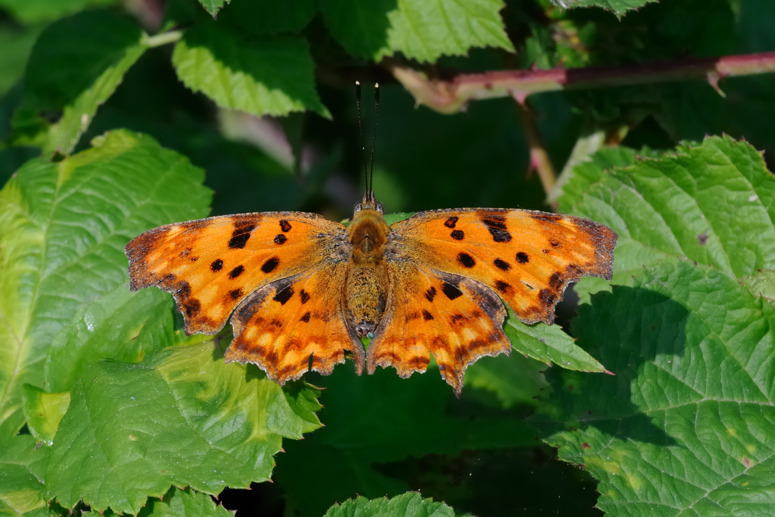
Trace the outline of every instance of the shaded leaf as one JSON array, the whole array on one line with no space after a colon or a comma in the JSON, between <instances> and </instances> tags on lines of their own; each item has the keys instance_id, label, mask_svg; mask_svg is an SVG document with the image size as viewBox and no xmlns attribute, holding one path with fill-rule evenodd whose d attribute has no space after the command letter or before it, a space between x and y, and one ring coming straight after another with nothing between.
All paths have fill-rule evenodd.
<instances>
[{"instance_id":1,"label":"shaded leaf","mask_svg":"<svg viewBox=\"0 0 775 517\"><path fill-rule=\"evenodd\" d=\"M327 24L334 38L352 54L376 61L399 52L410 58L425 62L434 61L443 55L464 55L473 47L494 47L514 51L513 47L506 34L499 12L505 5L501 0L479 0L466 2L458 0L383 0L371 2L348 1L322 2L321 8Z\"/></svg>"},{"instance_id":2,"label":"shaded leaf","mask_svg":"<svg viewBox=\"0 0 775 517\"><path fill-rule=\"evenodd\" d=\"M383 473L380 464L431 454L455 454L465 450L532 446L537 442L521 417L511 412L492 411L483 414L463 411L448 385L443 382L435 366L431 364L427 373L414 375L407 379L400 379L393 369L379 369L372 375L357 376L349 364L338 368L328 377L313 376L315 383L325 387L321 400L325 407L319 415L326 427L298 442L285 442L286 454L279 456L276 478L303 516L321 515L333 502L344 500L356 493L368 497L392 496L406 491L409 487L402 481ZM310 469L310 465L326 465L326 475L322 477L317 469ZM464 386L463 402L468 400L469 390Z\"/></svg>"},{"instance_id":3,"label":"shaded leaf","mask_svg":"<svg viewBox=\"0 0 775 517\"><path fill-rule=\"evenodd\" d=\"M316 389L297 382L284 390L252 365L224 364L222 349L214 349L212 339L199 344L169 348L156 352L137 365L106 360L93 364L73 388L70 406L61 423L53 445L47 471L48 494L64 506L71 507L81 499L94 509L133 513L140 511L148 497L161 497L172 485L185 486L214 495L227 487L248 487L251 482L269 480L274 466L273 456L282 448L282 438L300 439L303 433L318 429L319 423L314 417ZM69 473L74 469L82 474L76 477Z\"/></svg>"},{"instance_id":4,"label":"shaded leaf","mask_svg":"<svg viewBox=\"0 0 775 517\"><path fill-rule=\"evenodd\" d=\"M41 29L37 27L22 29L3 24L0 24L0 48L4 49L0 54L0 98L22 77L31 49L39 34Z\"/></svg>"},{"instance_id":5,"label":"shaded leaf","mask_svg":"<svg viewBox=\"0 0 775 517\"><path fill-rule=\"evenodd\" d=\"M297 111L311 110L327 118L330 114L320 100L315 89L314 76L314 64L305 40L298 36L277 36L257 37L248 39L221 28L214 22L203 21L186 32L182 40L176 44L172 59L179 78L190 90L203 92L221 107L239 110L256 115L283 115Z\"/></svg>"},{"instance_id":6,"label":"shaded leaf","mask_svg":"<svg viewBox=\"0 0 775 517\"><path fill-rule=\"evenodd\" d=\"M52 24L44 30L34 47L27 66L24 95L12 122L14 130L13 142L18 145L34 145L42 147L44 155L59 154L67 155L72 151L94 117L98 107L111 96L127 71L145 51L144 33L129 20L106 11L87 11Z\"/></svg>"},{"instance_id":7,"label":"shaded leaf","mask_svg":"<svg viewBox=\"0 0 775 517\"><path fill-rule=\"evenodd\" d=\"M633 516L716 515L765 515L775 494L775 393L775 308L755 297L732 277L718 270L673 260L637 273L633 287L613 286L613 292L593 295L591 305L581 306L573 327L578 339L607 364L617 376L592 376L556 371L546 375L555 389L541 417L534 421L546 442L559 447L559 459L582 465L600 482L600 509Z\"/></svg>"},{"instance_id":8,"label":"shaded leaf","mask_svg":"<svg viewBox=\"0 0 775 517\"><path fill-rule=\"evenodd\" d=\"M409 492L389 499L385 498L369 500L363 497L358 497L333 506L326 512L325 517L418 517L454 517L455 513L453 509L441 502L435 502L431 499L423 499L418 492Z\"/></svg>"},{"instance_id":9,"label":"shaded leaf","mask_svg":"<svg viewBox=\"0 0 775 517\"><path fill-rule=\"evenodd\" d=\"M546 386L543 373L547 366L543 363L527 358L516 352L507 357L503 356L493 357L484 357L468 367L465 373L464 385L469 388L481 390L492 393L504 409L523 404L534 406L540 389Z\"/></svg>"},{"instance_id":10,"label":"shaded leaf","mask_svg":"<svg viewBox=\"0 0 775 517\"><path fill-rule=\"evenodd\" d=\"M56 336L76 318L89 305L127 282L127 262L123 250L128 241L143 231L164 223L206 216L211 193L200 185L204 174L179 154L162 148L150 137L115 131L93 141L94 147L57 163L34 159L26 163L0 192L0 271L0 367L0 440L17 433L24 421L21 409L23 384L42 387L45 361ZM66 366L70 370L79 370L91 360L87 355L71 354L68 359L87 362Z\"/></svg>"},{"instance_id":11,"label":"shaded leaf","mask_svg":"<svg viewBox=\"0 0 775 517\"><path fill-rule=\"evenodd\" d=\"M317 2L313 0L295 0L291 2L278 2L271 0L252 0L247 2L243 1L232 2L218 17L219 26L225 24L240 30L247 35L264 34L275 34L287 32L297 32L303 29L312 19L317 11Z\"/></svg>"}]
</instances>

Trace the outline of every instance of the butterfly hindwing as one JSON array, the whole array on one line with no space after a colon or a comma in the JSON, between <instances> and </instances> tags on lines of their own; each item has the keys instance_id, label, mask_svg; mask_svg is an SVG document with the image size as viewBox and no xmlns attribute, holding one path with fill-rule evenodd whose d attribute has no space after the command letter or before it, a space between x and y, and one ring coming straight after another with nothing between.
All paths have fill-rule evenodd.
<instances>
[{"instance_id":1,"label":"butterfly hindwing","mask_svg":"<svg viewBox=\"0 0 775 517\"><path fill-rule=\"evenodd\" d=\"M391 226L385 255L398 260L412 260L422 266L475 279L496 292L524 323L553 322L555 307L569 283L588 275L610 279L612 274L613 252L617 238L616 233L604 226L583 218L534 211L499 209L459 209L422 212Z\"/></svg>"},{"instance_id":2,"label":"butterfly hindwing","mask_svg":"<svg viewBox=\"0 0 775 517\"><path fill-rule=\"evenodd\" d=\"M185 320L185 332L213 334L221 329L234 309L254 291L274 281L295 275L324 262L346 261L348 256L345 227L318 215L298 212L269 212L216 217L162 226L144 233L131 241L126 247L132 291L149 286L157 286L173 294Z\"/></svg>"},{"instance_id":3,"label":"butterfly hindwing","mask_svg":"<svg viewBox=\"0 0 775 517\"><path fill-rule=\"evenodd\" d=\"M443 377L453 388L457 394L461 392L465 368L482 356L509 353L511 347L502 329L506 312L500 300L491 290L477 281L457 275L422 268L410 261L388 261L390 287L387 304L383 318L368 349L367 367L370 374L378 366L394 366L403 378L416 371L424 372L429 362L429 352L433 354Z\"/></svg>"},{"instance_id":4,"label":"butterfly hindwing","mask_svg":"<svg viewBox=\"0 0 775 517\"><path fill-rule=\"evenodd\" d=\"M345 361L345 351L351 351L354 357L357 373L361 373L363 366L363 349L359 340L351 334L344 321L341 303L341 294L347 271L347 263L324 263L321 267L306 271L294 277L280 280L264 286L249 297L237 310L232 320L235 337L225 355L226 361L251 362L257 364L267 373L268 377L282 383L297 378L310 369L318 371L323 374L330 374L336 364Z\"/></svg>"}]
</instances>

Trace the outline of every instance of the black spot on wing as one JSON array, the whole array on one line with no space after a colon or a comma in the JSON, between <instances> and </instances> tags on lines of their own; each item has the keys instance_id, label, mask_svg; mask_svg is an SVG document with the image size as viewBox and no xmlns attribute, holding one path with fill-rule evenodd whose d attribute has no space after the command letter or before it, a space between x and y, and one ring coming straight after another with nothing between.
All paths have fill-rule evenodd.
<instances>
[{"instance_id":1,"label":"black spot on wing","mask_svg":"<svg viewBox=\"0 0 775 517\"><path fill-rule=\"evenodd\" d=\"M217 272L221 270L223 266L223 262L221 259L217 259L211 263L210 268L213 272Z\"/></svg>"},{"instance_id":2,"label":"black spot on wing","mask_svg":"<svg viewBox=\"0 0 775 517\"><path fill-rule=\"evenodd\" d=\"M228 276L231 280L239 276L244 272L244 268L243 265L239 265L229 272Z\"/></svg>"},{"instance_id":3,"label":"black spot on wing","mask_svg":"<svg viewBox=\"0 0 775 517\"><path fill-rule=\"evenodd\" d=\"M422 312L424 320L429 321L427 320L432 320L435 318L426 310L424 308Z\"/></svg>"},{"instance_id":4,"label":"black spot on wing","mask_svg":"<svg viewBox=\"0 0 775 517\"><path fill-rule=\"evenodd\" d=\"M495 242L508 242L512 240L512 236L507 229L506 220L504 216L494 215L495 214L486 216L481 219L482 223L485 224L492 237Z\"/></svg>"},{"instance_id":5,"label":"black spot on wing","mask_svg":"<svg viewBox=\"0 0 775 517\"><path fill-rule=\"evenodd\" d=\"M303 289L301 289L300 292L301 303L304 304L310 299L310 295Z\"/></svg>"},{"instance_id":6,"label":"black spot on wing","mask_svg":"<svg viewBox=\"0 0 775 517\"><path fill-rule=\"evenodd\" d=\"M287 241L287 237L283 234L277 234L274 239L274 241L275 243L280 245L285 243Z\"/></svg>"},{"instance_id":7,"label":"black spot on wing","mask_svg":"<svg viewBox=\"0 0 775 517\"><path fill-rule=\"evenodd\" d=\"M191 294L191 289L190 284L186 281L181 281L177 287L177 293L181 299L189 298Z\"/></svg>"},{"instance_id":8,"label":"black spot on wing","mask_svg":"<svg viewBox=\"0 0 775 517\"><path fill-rule=\"evenodd\" d=\"M547 222L555 222L561 220L563 217L559 215L550 213L539 212L531 215L533 219L542 221Z\"/></svg>"},{"instance_id":9,"label":"black spot on wing","mask_svg":"<svg viewBox=\"0 0 775 517\"><path fill-rule=\"evenodd\" d=\"M195 316L199 313L201 309L201 305L198 299L192 298L185 301L183 305L186 316L191 317Z\"/></svg>"},{"instance_id":10,"label":"black spot on wing","mask_svg":"<svg viewBox=\"0 0 775 517\"><path fill-rule=\"evenodd\" d=\"M492 237L495 242L508 242L512 240L512 236L508 231L503 229L490 227L488 225L488 229Z\"/></svg>"},{"instance_id":11,"label":"black spot on wing","mask_svg":"<svg viewBox=\"0 0 775 517\"><path fill-rule=\"evenodd\" d=\"M527 263L529 262L529 258L527 254L524 252L518 252L516 255L516 259L518 263L522 264Z\"/></svg>"},{"instance_id":12,"label":"black spot on wing","mask_svg":"<svg viewBox=\"0 0 775 517\"><path fill-rule=\"evenodd\" d=\"M254 223L238 222L235 226L232 236L228 244L229 248L236 249L240 249L244 248L251 235L251 232L255 229L256 225Z\"/></svg>"},{"instance_id":13,"label":"black spot on wing","mask_svg":"<svg viewBox=\"0 0 775 517\"><path fill-rule=\"evenodd\" d=\"M278 266L279 262L279 258L277 257L273 257L269 259L261 266L261 270L265 273L269 273L275 269Z\"/></svg>"},{"instance_id":14,"label":"black spot on wing","mask_svg":"<svg viewBox=\"0 0 775 517\"><path fill-rule=\"evenodd\" d=\"M499 258L498 258L494 260L494 265L498 268L503 271L507 271L511 269L511 265L507 262L504 261Z\"/></svg>"},{"instance_id":15,"label":"black spot on wing","mask_svg":"<svg viewBox=\"0 0 775 517\"><path fill-rule=\"evenodd\" d=\"M472 268L476 263L474 259L468 253L460 252L457 257L458 262L467 268Z\"/></svg>"},{"instance_id":16,"label":"black spot on wing","mask_svg":"<svg viewBox=\"0 0 775 517\"><path fill-rule=\"evenodd\" d=\"M462 295L462 292L455 286L447 282L444 282L442 288L443 293L446 295L449 300L453 300L457 298Z\"/></svg>"},{"instance_id":17,"label":"black spot on wing","mask_svg":"<svg viewBox=\"0 0 775 517\"><path fill-rule=\"evenodd\" d=\"M437 292L435 288L436 287L431 286L425 293L425 297L431 302L433 301L435 297Z\"/></svg>"},{"instance_id":18,"label":"black spot on wing","mask_svg":"<svg viewBox=\"0 0 775 517\"><path fill-rule=\"evenodd\" d=\"M558 248L562 246L561 245L559 242L555 241L550 241L550 245L554 248Z\"/></svg>"},{"instance_id":19,"label":"black spot on wing","mask_svg":"<svg viewBox=\"0 0 775 517\"><path fill-rule=\"evenodd\" d=\"M451 216L445 221L444 225L449 228L455 228L456 222L458 221L458 217L456 216Z\"/></svg>"},{"instance_id":20,"label":"black spot on wing","mask_svg":"<svg viewBox=\"0 0 775 517\"><path fill-rule=\"evenodd\" d=\"M282 289L279 289L273 298L274 301L278 301L282 306L291 298L294 293L292 286L288 286Z\"/></svg>"},{"instance_id":21,"label":"black spot on wing","mask_svg":"<svg viewBox=\"0 0 775 517\"><path fill-rule=\"evenodd\" d=\"M563 282L563 278L561 274L557 272L555 272L550 276L549 280L549 284L553 289L557 290L562 286Z\"/></svg>"},{"instance_id":22,"label":"black spot on wing","mask_svg":"<svg viewBox=\"0 0 775 517\"><path fill-rule=\"evenodd\" d=\"M228 293L231 298L231 299L235 300L240 298L241 297L243 292L241 288L237 288L237 289L232 290Z\"/></svg>"},{"instance_id":23,"label":"black spot on wing","mask_svg":"<svg viewBox=\"0 0 775 517\"><path fill-rule=\"evenodd\" d=\"M456 240L463 240L464 238L464 232L461 230L453 230L450 234L451 237Z\"/></svg>"},{"instance_id":24,"label":"black spot on wing","mask_svg":"<svg viewBox=\"0 0 775 517\"><path fill-rule=\"evenodd\" d=\"M552 305L556 299L555 295L553 291L549 289L542 289L539 293L539 300L546 305Z\"/></svg>"},{"instance_id":25,"label":"black spot on wing","mask_svg":"<svg viewBox=\"0 0 775 517\"><path fill-rule=\"evenodd\" d=\"M504 294L507 294L512 288L512 286L508 283L504 281L500 280L498 280L495 285L496 289L500 292Z\"/></svg>"},{"instance_id":26,"label":"black spot on wing","mask_svg":"<svg viewBox=\"0 0 775 517\"><path fill-rule=\"evenodd\" d=\"M244 248L246 244L250 237L250 233L237 234L239 235L234 236L229 240L228 247L232 249L240 249Z\"/></svg>"},{"instance_id":27,"label":"black spot on wing","mask_svg":"<svg viewBox=\"0 0 775 517\"><path fill-rule=\"evenodd\" d=\"M311 314L308 310L300 319L300 321L305 322L309 322L310 320Z\"/></svg>"},{"instance_id":28,"label":"black spot on wing","mask_svg":"<svg viewBox=\"0 0 775 517\"><path fill-rule=\"evenodd\" d=\"M292 227L290 223L286 220L280 220L279 223L282 232L289 232Z\"/></svg>"}]
</instances>

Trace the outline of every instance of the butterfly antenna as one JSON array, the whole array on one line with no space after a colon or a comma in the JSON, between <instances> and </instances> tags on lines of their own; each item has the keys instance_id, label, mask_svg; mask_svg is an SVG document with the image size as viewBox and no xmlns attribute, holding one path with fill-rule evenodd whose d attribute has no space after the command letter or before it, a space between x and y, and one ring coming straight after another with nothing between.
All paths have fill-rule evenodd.
<instances>
[{"instance_id":1,"label":"butterfly antenna","mask_svg":"<svg viewBox=\"0 0 775 517\"><path fill-rule=\"evenodd\" d=\"M361 154L361 162L363 163L365 187L368 194L369 190L366 157L365 141L362 123L361 102L361 86L359 81L355 81L355 92L358 117L358 123L360 136Z\"/></svg>"},{"instance_id":2,"label":"butterfly antenna","mask_svg":"<svg viewBox=\"0 0 775 517\"><path fill-rule=\"evenodd\" d=\"M373 179L374 159L378 122L378 112L380 96L379 91L379 84L375 82L374 95L374 126L372 144L370 162L369 192L370 200L374 202Z\"/></svg>"}]
</instances>

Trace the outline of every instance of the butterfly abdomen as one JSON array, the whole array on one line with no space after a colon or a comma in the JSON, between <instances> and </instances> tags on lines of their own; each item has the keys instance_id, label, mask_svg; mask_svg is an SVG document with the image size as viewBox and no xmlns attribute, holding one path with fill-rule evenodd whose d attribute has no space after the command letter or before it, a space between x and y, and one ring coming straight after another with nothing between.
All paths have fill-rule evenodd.
<instances>
[{"instance_id":1,"label":"butterfly abdomen","mask_svg":"<svg viewBox=\"0 0 775 517\"><path fill-rule=\"evenodd\" d=\"M387 240L388 227L382 214L376 210L364 209L356 213L348 230L348 235L352 248L352 254L348 267L344 296L347 324L357 335L362 337L373 333L380 321L384 312L387 296L387 271L384 259L384 246Z\"/></svg>"}]
</instances>

